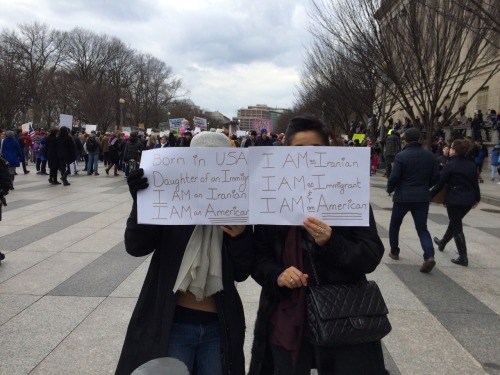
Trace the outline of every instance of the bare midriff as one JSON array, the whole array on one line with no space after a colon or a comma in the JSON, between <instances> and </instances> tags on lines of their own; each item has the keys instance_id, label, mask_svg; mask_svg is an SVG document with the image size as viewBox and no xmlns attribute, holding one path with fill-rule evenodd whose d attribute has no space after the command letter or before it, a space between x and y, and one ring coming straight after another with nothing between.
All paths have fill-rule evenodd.
<instances>
[{"instance_id":1,"label":"bare midriff","mask_svg":"<svg viewBox=\"0 0 500 375\"><path fill-rule=\"evenodd\" d=\"M182 293L178 292L177 295L177 305L190 309L203 311L210 312L217 312L215 300L212 296L206 297L202 301L197 301L195 297L191 292Z\"/></svg>"}]
</instances>

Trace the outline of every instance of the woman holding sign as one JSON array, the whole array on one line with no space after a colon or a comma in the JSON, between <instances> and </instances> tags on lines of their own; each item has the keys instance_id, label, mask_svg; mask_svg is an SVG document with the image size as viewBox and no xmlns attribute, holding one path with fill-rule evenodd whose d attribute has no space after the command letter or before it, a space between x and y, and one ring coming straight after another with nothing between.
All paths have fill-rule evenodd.
<instances>
[{"instance_id":1,"label":"woman holding sign","mask_svg":"<svg viewBox=\"0 0 500 375\"><path fill-rule=\"evenodd\" d=\"M128 375L141 365L153 359L161 357L173 357L185 363L190 372L199 375L245 375L245 364L243 350L245 323L242 303L235 286L235 282L243 281L249 276L253 266L252 233L251 227L238 225L222 226L196 225L174 225L156 226L137 223L137 192L149 186L142 168L131 173L127 180L134 202L125 233L125 244L127 252L134 256L144 256L153 253L147 275L129 325L116 373ZM190 147L231 147L229 139L222 133L204 132L193 138Z\"/></svg>"},{"instance_id":2,"label":"woman holding sign","mask_svg":"<svg viewBox=\"0 0 500 375\"><path fill-rule=\"evenodd\" d=\"M311 270L309 252L322 282L330 284L353 283L366 280L365 274L373 272L383 256L384 248L378 235L373 214L370 208L368 227L332 227L321 220L310 216L303 222L303 226L287 226L255 225L254 230L254 245L256 253L256 263L252 276L262 287L259 307L255 327L249 375L265 375L276 374L299 375L310 374L311 368L317 368L319 375L360 374L387 374L380 341L376 341L357 345L328 348L315 346L305 337L306 319L306 288ZM330 131L324 123L313 117L304 116L292 119L288 126L285 137L287 146L328 146Z\"/></svg>"}]
</instances>

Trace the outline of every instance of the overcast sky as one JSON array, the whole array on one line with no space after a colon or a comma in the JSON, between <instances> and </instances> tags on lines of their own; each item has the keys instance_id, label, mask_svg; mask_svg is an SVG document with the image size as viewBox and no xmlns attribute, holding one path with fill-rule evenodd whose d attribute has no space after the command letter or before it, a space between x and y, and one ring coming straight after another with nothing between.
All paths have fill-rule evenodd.
<instances>
[{"instance_id":1,"label":"overcast sky","mask_svg":"<svg viewBox=\"0 0 500 375\"><path fill-rule=\"evenodd\" d=\"M310 36L306 29L308 20L306 10L310 0L123 0L119 1L103 0L0 0L0 28L14 30L19 23L39 21L57 30L66 31L79 27L117 37L131 47L161 59L173 68L174 75L182 79L191 100L203 109L214 111L218 110L228 117L236 116L237 109L250 105L263 104L279 108L292 106L305 52Z\"/></svg>"}]
</instances>

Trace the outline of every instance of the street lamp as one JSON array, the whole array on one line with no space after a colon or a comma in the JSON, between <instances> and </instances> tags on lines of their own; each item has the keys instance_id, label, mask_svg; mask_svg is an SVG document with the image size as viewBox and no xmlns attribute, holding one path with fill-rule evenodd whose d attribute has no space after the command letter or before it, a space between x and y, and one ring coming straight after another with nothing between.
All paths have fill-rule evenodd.
<instances>
[{"instance_id":1,"label":"street lamp","mask_svg":"<svg viewBox=\"0 0 500 375\"><path fill-rule=\"evenodd\" d=\"M119 105L120 111L120 130L122 130L124 120L123 118L123 114L125 102L125 99L121 98L119 100L120 107Z\"/></svg>"}]
</instances>

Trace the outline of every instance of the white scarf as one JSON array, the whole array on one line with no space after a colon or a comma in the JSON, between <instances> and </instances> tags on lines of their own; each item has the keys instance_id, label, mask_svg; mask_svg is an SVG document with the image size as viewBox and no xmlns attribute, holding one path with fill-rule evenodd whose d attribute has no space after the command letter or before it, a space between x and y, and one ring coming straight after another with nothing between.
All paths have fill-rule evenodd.
<instances>
[{"instance_id":1,"label":"white scarf","mask_svg":"<svg viewBox=\"0 0 500 375\"><path fill-rule=\"evenodd\" d=\"M223 233L217 226L205 225L197 225L194 230L186 247L173 290L174 294L178 291L184 292L189 291L195 295L197 301L201 301L206 297L210 296L223 289L222 278L222 258L221 254Z\"/></svg>"}]
</instances>

